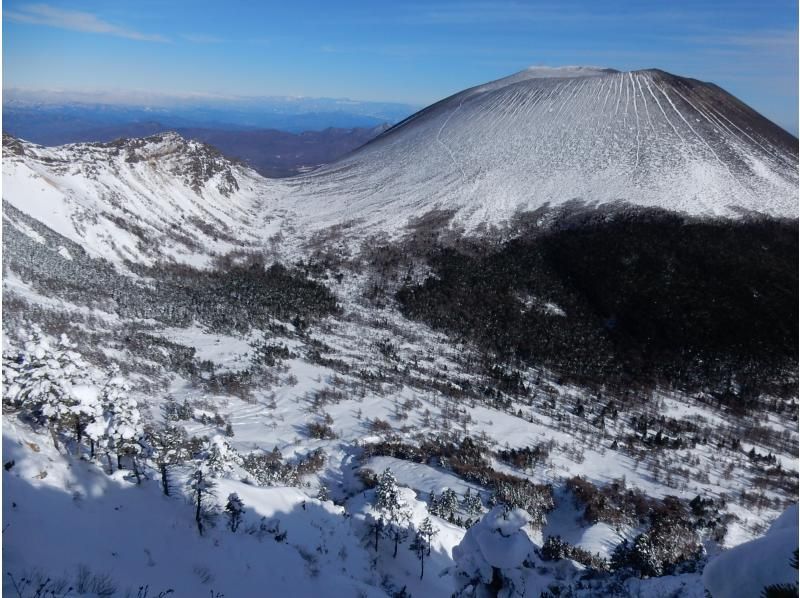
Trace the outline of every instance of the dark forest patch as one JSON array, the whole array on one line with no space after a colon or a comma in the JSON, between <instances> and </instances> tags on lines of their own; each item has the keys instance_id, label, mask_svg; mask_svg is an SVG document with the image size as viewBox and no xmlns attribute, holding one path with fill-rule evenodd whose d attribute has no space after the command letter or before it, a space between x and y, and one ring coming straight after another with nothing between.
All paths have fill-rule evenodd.
<instances>
[{"instance_id":1,"label":"dark forest patch","mask_svg":"<svg viewBox=\"0 0 800 598\"><path fill-rule=\"evenodd\" d=\"M125 318L150 318L169 326L186 327L197 321L217 332L246 332L252 328L269 329L274 319L293 322L299 330L315 319L336 312L338 307L335 297L325 286L308 277L303 271L276 263L268 264L257 254L242 262L220 259L218 267L205 269L172 263L162 263L149 267L129 262L128 266L138 277L120 273L108 260L92 258L79 246L4 203L3 238L3 267L14 271L43 295L105 310ZM38 242L19 230L11 221L22 223L36 232L44 241ZM58 252L61 246L69 251L71 259L66 259Z\"/></svg>"},{"instance_id":2,"label":"dark forest patch","mask_svg":"<svg viewBox=\"0 0 800 598\"><path fill-rule=\"evenodd\" d=\"M690 391L708 388L741 404L762 393L791 394L797 365L798 240L797 221L755 220L727 221L689 219L676 214L639 212L571 221L482 250L440 246L428 254L433 273L420 284L405 283L396 296L405 315L474 342L499 359L516 359L550 368L566 379L589 385L648 386L667 383Z\"/></svg>"}]
</instances>

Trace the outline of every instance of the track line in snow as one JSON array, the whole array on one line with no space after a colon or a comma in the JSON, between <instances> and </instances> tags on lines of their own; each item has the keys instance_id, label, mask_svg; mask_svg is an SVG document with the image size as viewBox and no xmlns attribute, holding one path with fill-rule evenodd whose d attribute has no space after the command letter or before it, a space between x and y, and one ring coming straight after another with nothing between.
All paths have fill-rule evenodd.
<instances>
[{"instance_id":1,"label":"track line in snow","mask_svg":"<svg viewBox=\"0 0 800 598\"><path fill-rule=\"evenodd\" d=\"M636 159L634 169L638 169L640 154L640 147L641 143L640 134L639 119L638 108L636 102L636 92L635 87L633 83L633 78L630 72L628 74L630 78L631 86L634 90L633 99L633 103L635 112L636 128L636 140L637 144L636 153Z\"/></svg>"},{"instance_id":2,"label":"track line in snow","mask_svg":"<svg viewBox=\"0 0 800 598\"><path fill-rule=\"evenodd\" d=\"M629 107L630 99L630 93L627 81L623 74L623 80L625 91L625 108L623 114L623 128L627 128L627 116Z\"/></svg>"},{"instance_id":3,"label":"track line in snow","mask_svg":"<svg viewBox=\"0 0 800 598\"><path fill-rule=\"evenodd\" d=\"M463 98L458 106L450 112L437 133L436 140L446 151L454 165L456 166L461 174L462 179L466 181L466 175L460 164L456 161L452 152L448 146L441 140L441 134L451 117L458 111L459 111L463 103Z\"/></svg>"},{"instance_id":4,"label":"track line in snow","mask_svg":"<svg viewBox=\"0 0 800 598\"><path fill-rule=\"evenodd\" d=\"M525 115L528 116L535 110L543 93L541 89L536 89L530 101L528 102L528 106Z\"/></svg>"},{"instance_id":5,"label":"track line in snow","mask_svg":"<svg viewBox=\"0 0 800 598\"><path fill-rule=\"evenodd\" d=\"M707 147L714 157L723 167L727 171L729 175L740 187L744 191L753 199L755 198L750 190L743 185L730 169L720 158L711 145L697 132L683 115L677 108L664 90L659 87L662 93L667 99L674 110L685 123L691 132ZM695 107L689 102L693 109Z\"/></svg>"},{"instance_id":6,"label":"track line in snow","mask_svg":"<svg viewBox=\"0 0 800 598\"><path fill-rule=\"evenodd\" d=\"M617 101L615 105L615 110L614 115L617 116L621 99L621 82L617 91L617 83L621 81L620 77L614 76L615 88L615 93Z\"/></svg>"},{"instance_id":7,"label":"track line in snow","mask_svg":"<svg viewBox=\"0 0 800 598\"><path fill-rule=\"evenodd\" d=\"M607 86L607 81L603 80L601 84L603 88L606 88L606 94L603 103L602 112L605 113L605 112L607 101L611 91L611 86L609 83Z\"/></svg>"},{"instance_id":8,"label":"track line in snow","mask_svg":"<svg viewBox=\"0 0 800 598\"><path fill-rule=\"evenodd\" d=\"M652 122L649 112L649 108L647 107L647 103L646 98L641 86L641 79L638 75L635 79L639 88L640 93L641 93L644 106L648 122L652 131L657 134L656 130Z\"/></svg>"},{"instance_id":9,"label":"track line in snow","mask_svg":"<svg viewBox=\"0 0 800 598\"><path fill-rule=\"evenodd\" d=\"M645 83L649 92L653 98L656 102L664 118L671 127L680 140L683 142L683 138L677 130L677 129L667 116L665 111L660 102L656 96L651 89L649 81L646 78ZM655 80L652 84L656 85Z\"/></svg>"},{"instance_id":10,"label":"track line in snow","mask_svg":"<svg viewBox=\"0 0 800 598\"><path fill-rule=\"evenodd\" d=\"M575 96L580 89L581 88L576 84L575 88L566 98L562 99L561 107L559 109L556 115L555 120L557 120L561 113L564 109L569 101ZM572 83L570 80L570 84Z\"/></svg>"},{"instance_id":11,"label":"track line in snow","mask_svg":"<svg viewBox=\"0 0 800 598\"><path fill-rule=\"evenodd\" d=\"M666 93L654 79L653 83L670 104L673 109L685 123L693 134L699 137L699 136L680 112ZM744 189L738 181L732 174L725 164L720 161L723 166L736 183L752 198L753 197L749 190ZM713 213L716 211L709 208L709 204L704 200L702 196L698 194L695 198L704 205L709 212ZM681 138L688 150L691 154L693 159L697 160L694 150L690 144L686 144L686 141ZM712 148L712 153L718 161L719 159ZM704 143L706 143L704 139L700 138Z\"/></svg>"},{"instance_id":12,"label":"track line in snow","mask_svg":"<svg viewBox=\"0 0 800 598\"><path fill-rule=\"evenodd\" d=\"M768 148L763 145L748 133L743 130L721 113L712 107L710 109L716 114L717 114L759 147L766 153L792 168L796 170L797 166L796 162L788 162L775 154ZM731 130L725 127L735 138L736 135Z\"/></svg>"}]
</instances>

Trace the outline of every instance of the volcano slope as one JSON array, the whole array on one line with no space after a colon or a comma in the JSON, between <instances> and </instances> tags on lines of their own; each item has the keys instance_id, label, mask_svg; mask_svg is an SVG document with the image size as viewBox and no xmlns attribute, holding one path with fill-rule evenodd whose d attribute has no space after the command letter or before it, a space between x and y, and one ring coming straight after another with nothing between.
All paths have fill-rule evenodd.
<instances>
[{"instance_id":1,"label":"volcano slope","mask_svg":"<svg viewBox=\"0 0 800 598\"><path fill-rule=\"evenodd\" d=\"M433 209L452 210L468 229L506 221L520 211L556 206L575 200L590 203L621 202L707 216L728 216L752 211L773 216L797 216L797 140L717 86L655 70L627 72L580 68L545 69L533 68L504 79L460 92L413 115L343 160L296 180L303 210L315 224L358 219L388 228Z\"/></svg>"},{"instance_id":2,"label":"volcano slope","mask_svg":"<svg viewBox=\"0 0 800 598\"><path fill-rule=\"evenodd\" d=\"M169 133L139 140L45 148L12 138L4 138L3 250L4 418L4 588L114 588L120 593L252 596L294 594L451 596L500 587L526 595L704 596L702 569L718 552L756 538L797 496L797 141L719 88L663 73L538 68L459 93L413 116L355 153L310 175L273 182L197 143ZM117 401L127 406L125 435L119 434ZM789 553L785 563L774 583L792 579Z\"/></svg>"}]
</instances>

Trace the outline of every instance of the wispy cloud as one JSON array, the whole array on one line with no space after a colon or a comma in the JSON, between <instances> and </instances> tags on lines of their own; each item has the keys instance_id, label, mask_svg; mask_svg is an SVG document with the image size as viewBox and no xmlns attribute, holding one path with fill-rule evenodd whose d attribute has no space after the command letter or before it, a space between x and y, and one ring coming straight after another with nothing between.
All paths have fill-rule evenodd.
<instances>
[{"instance_id":1,"label":"wispy cloud","mask_svg":"<svg viewBox=\"0 0 800 598\"><path fill-rule=\"evenodd\" d=\"M368 54L399 58L418 58L428 56L486 57L495 57L500 56L511 57L530 54L530 48L522 44L513 44L506 47L479 45L472 43L452 43L436 42L434 43L409 43L405 44L393 43L359 44L327 44L317 48L320 52L328 54L344 54L361 55Z\"/></svg>"},{"instance_id":2,"label":"wispy cloud","mask_svg":"<svg viewBox=\"0 0 800 598\"><path fill-rule=\"evenodd\" d=\"M580 23L648 21L687 21L712 14L710 11L697 8L690 12L659 5L648 6L645 10L634 11L614 4L574 2L566 0L549 6L538 3L514 1L475 1L441 2L434 0L429 2L401 4L396 13L389 16L365 16L359 19L365 22L377 22L381 21L420 26L463 26L508 24L527 25L534 23L544 24L561 23Z\"/></svg>"},{"instance_id":3,"label":"wispy cloud","mask_svg":"<svg viewBox=\"0 0 800 598\"><path fill-rule=\"evenodd\" d=\"M222 38L210 35L202 34L182 34L181 37L185 40L193 43L204 44L214 44L223 43L225 40Z\"/></svg>"},{"instance_id":4,"label":"wispy cloud","mask_svg":"<svg viewBox=\"0 0 800 598\"><path fill-rule=\"evenodd\" d=\"M735 51L750 52L754 51L786 53L787 51L796 54L796 49L798 45L798 31L791 29L783 30L758 30L745 33L739 32L706 30L701 34L669 37L670 40L682 43L688 43L696 46L720 48Z\"/></svg>"},{"instance_id":5,"label":"wispy cloud","mask_svg":"<svg viewBox=\"0 0 800 598\"><path fill-rule=\"evenodd\" d=\"M168 42L169 40L161 35L144 33L107 22L92 13L57 8L46 4L31 4L22 6L17 10L4 10L4 18L14 22L45 26L75 31L109 35L140 41L159 42Z\"/></svg>"}]
</instances>

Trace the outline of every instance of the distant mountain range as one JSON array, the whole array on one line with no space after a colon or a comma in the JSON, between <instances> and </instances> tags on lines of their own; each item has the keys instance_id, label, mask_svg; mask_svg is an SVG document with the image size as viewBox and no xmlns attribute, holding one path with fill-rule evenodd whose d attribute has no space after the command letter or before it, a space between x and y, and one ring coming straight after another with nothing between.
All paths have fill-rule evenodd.
<instances>
[{"instance_id":1,"label":"distant mountain range","mask_svg":"<svg viewBox=\"0 0 800 598\"><path fill-rule=\"evenodd\" d=\"M24 137L46 146L61 145L48 142L54 138L62 139L64 143L108 142L120 139L137 138L173 131L188 139L193 139L216 147L229 158L242 161L265 177L280 178L303 173L344 156L388 129L388 123L372 127L334 128L296 133L274 129L234 129L191 127L168 127L158 122L148 121L89 128L78 131L49 134L45 132L40 135Z\"/></svg>"},{"instance_id":2,"label":"distant mountain range","mask_svg":"<svg viewBox=\"0 0 800 598\"><path fill-rule=\"evenodd\" d=\"M264 176L283 177L304 172L345 155L413 112L416 108L410 105L320 98L269 97L265 98L169 98L164 96L134 99L138 102L149 100L152 104L137 105L118 103L119 98L102 96L91 98L73 94L8 90L4 99L3 127L6 132L41 145L50 146L82 142L106 142L122 138L143 137L169 131L216 146L228 156L245 162Z\"/></svg>"},{"instance_id":3,"label":"distant mountain range","mask_svg":"<svg viewBox=\"0 0 800 598\"><path fill-rule=\"evenodd\" d=\"M347 99L272 96L262 97L232 97L144 95L88 94L5 89L3 101L3 124L8 133L42 144L56 145L73 141L75 134L85 130L131 123L157 122L169 128L186 127L262 129L268 128L294 132L332 128L372 127L385 123L393 124L415 112L420 106L387 102L365 102Z\"/></svg>"},{"instance_id":4,"label":"distant mountain range","mask_svg":"<svg viewBox=\"0 0 800 598\"><path fill-rule=\"evenodd\" d=\"M307 131L295 133L271 129L241 130L227 130L208 128L178 128L174 130L186 138L197 140L214 146L227 156L241 160L262 175L271 178L281 178L306 172L324 164L335 161L361 146L389 128L388 123L374 127L340 128L329 128L319 131Z\"/></svg>"}]
</instances>

